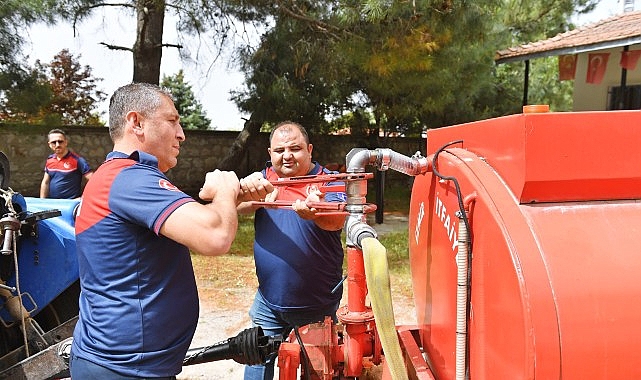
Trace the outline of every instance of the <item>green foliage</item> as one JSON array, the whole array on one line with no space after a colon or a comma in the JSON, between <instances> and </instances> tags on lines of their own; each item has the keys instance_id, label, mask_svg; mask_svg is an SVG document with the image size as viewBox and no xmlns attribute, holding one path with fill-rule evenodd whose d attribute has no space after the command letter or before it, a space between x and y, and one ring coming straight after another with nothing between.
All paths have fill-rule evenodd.
<instances>
[{"instance_id":1,"label":"green foliage","mask_svg":"<svg viewBox=\"0 0 641 380\"><path fill-rule=\"evenodd\" d=\"M468 104L470 97L474 97L483 82L478 80L469 81L469 77L481 78L491 64L491 53L487 51L485 38L488 28L488 19L476 2L472 4L465 2L441 3L421 1L413 7L398 4L389 7L385 19L375 24L360 26L376 37L363 39L362 47L358 47L352 56L357 58L356 72L362 72L363 91L370 100L377 124L386 132L397 132L410 136L417 136L426 128L441 126L433 122L442 114L462 119L466 116L464 109L456 113L442 112L457 103ZM463 52L470 56L475 55L473 59L468 60L461 57Z\"/></svg>"},{"instance_id":2,"label":"green foliage","mask_svg":"<svg viewBox=\"0 0 641 380\"><path fill-rule=\"evenodd\" d=\"M34 68L22 75L15 75L13 82L8 82L0 102L0 115L6 122L18 122L35 124L103 126L100 115L94 111L106 97L105 93L97 89L97 83L103 79L92 77L90 66L81 66L77 58L72 56L68 50L64 49L47 65L37 61Z\"/></svg>"},{"instance_id":3,"label":"green foliage","mask_svg":"<svg viewBox=\"0 0 641 380\"><path fill-rule=\"evenodd\" d=\"M49 108L45 112L49 115L58 115L62 124L91 125L103 126L99 114L95 113L98 103L106 99L107 94L97 89L97 83L103 79L92 77L92 70L87 64L83 67L79 62L80 56L74 58L67 49L63 49L49 64L42 65L43 71L48 70L50 75L49 80L54 96Z\"/></svg>"},{"instance_id":4,"label":"green foliage","mask_svg":"<svg viewBox=\"0 0 641 380\"><path fill-rule=\"evenodd\" d=\"M250 215L239 215L238 224L238 228L236 236L231 246L229 254L241 256L253 256L253 245L255 233L254 228L254 214Z\"/></svg>"},{"instance_id":5,"label":"green foliage","mask_svg":"<svg viewBox=\"0 0 641 380\"><path fill-rule=\"evenodd\" d=\"M558 57L547 57L535 60L531 62L530 77L533 84L528 94L528 100L529 104L549 104L551 111L572 111L573 101L573 81L558 81Z\"/></svg>"},{"instance_id":6,"label":"green foliage","mask_svg":"<svg viewBox=\"0 0 641 380\"><path fill-rule=\"evenodd\" d=\"M259 114L258 120L273 122L284 119L296 119L315 133L349 129L360 134L398 133L408 136L417 136L426 129L520 112L523 92L523 68L517 65L495 67L493 58L496 50L548 37L567 30L572 13L590 11L596 0L513 0L388 2L379 0L345 1L307 4L297 8L287 2L278 3L298 17L274 17L274 28L268 30L256 51L243 51L242 69L247 73L246 90L235 94L234 99L243 111ZM532 65L529 103L549 103L553 109L568 110L571 103L571 85L556 80L557 68L547 59Z\"/></svg>"},{"instance_id":7,"label":"green foliage","mask_svg":"<svg viewBox=\"0 0 641 380\"><path fill-rule=\"evenodd\" d=\"M274 124L283 120L293 120L301 123L313 133L327 126L326 115L336 111L345 101L344 94L340 89L348 85L350 77L346 66L341 64L340 57L333 58L333 42L326 38L320 40L317 32L306 23L287 17L277 17L277 23L262 36L260 47L252 53L245 52L240 54L241 60L241 67L246 73L246 91L233 93L232 97L236 102L241 110L253 113L256 118L266 124ZM309 9L315 16L315 10Z\"/></svg>"},{"instance_id":8,"label":"green foliage","mask_svg":"<svg viewBox=\"0 0 641 380\"><path fill-rule=\"evenodd\" d=\"M3 85L2 98L0 98L0 118L5 121L10 122L35 122L43 116L41 111L51 104L53 97L53 91L45 74L39 70L34 68L28 72L21 69L3 73Z\"/></svg>"},{"instance_id":9,"label":"green foliage","mask_svg":"<svg viewBox=\"0 0 641 380\"><path fill-rule=\"evenodd\" d=\"M500 9L497 9L497 22L495 23L493 36L495 49L498 50L517 45L547 38L566 31L571 27L570 18L574 13L580 14L593 10L598 1L594 0L563 0L545 1L503 0ZM572 109L572 93L573 89L571 81L558 82L558 66L556 57L538 58L530 62L530 70L528 92L528 104L549 104L553 111L568 111ZM523 94L524 62L499 65L494 71L495 85L491 90L492 96L485 99L483 105L489 117L521 112ZM502 98L509 100L501 102Z\"/></svg>"},{"instance_id":10,"label":"green foliage","mask_svg":"<svg viewBox=\"0 0 641 380\"><path fill-rule=\"evenodd\" d=\"M419 136L425 128L443 125L434 122L466 121L472 118L474 100L486 91L489 80L470 80L470 78L488 78L491 72L493 52L485 46L484 36L489 27L482 8L464 2L456 5L422 1L412 8L402 4L383 5L372 2L364 9L358 9L359 3L351 7L342 1L342 8L317 7L309 6L305 13L325 24L343 24L344 29L340 34L312 28L306 19L276 18L275 26L263 38L259 49L244 59L242 68L247 72L247 90L234 96L238 105L247 112L260 112L261 120L295 119L316 133L348 128L363 134L398 133L408 136ZM461 59L462 52L477 55L470 60ZM441 115L450 117L444 121ZM459 112L448 112L452 108Z\"/></svg>"},{"instance_id":11,"label":"green foliage","mask_svg":"<svg viewBox=\"0 0 641 380\"><path fill-rule=\"evenodd\" d=\"M10 69L15 70L21 66L22 62L21 50L25 28L38 21L51 22L51 15L47 12L47 8L56 2L37 0L24 0L20 1L10 0L8 1L0 1L0 72L5 72ZM0 87L1 91L5 87Z\"/></svg>"},{"instance_id":12,"label":"green foliage","mask_svg":"<svg viewBox=\"0 0 641 380\"><path fill-rule=\"evenodd\" d=\"M338 116L329 122L327 130L321 128L320 132L323 133L335 132L340 133L348 133L353 136L359 136L364 137L372 135L377 136L378 134L378 129L375 123L374 117L370 111L364 108L355 107L354 111L345 113Z\"/></svg>"},{"instance_id":13,"label":"green foliage","mask_svg":"<svg viewBox=\"0 0 641 380\"><path fill-rule=\"evenodd\" d=\"M172 76L164 76L161 82L161 86L165 88L172 94L176 108L181 118L181 124L184 129L198 129L205 130L210 128L211 120L206 117L206 113L203 109L202 104L196 99L191 86L184 79L184 73L181 69L178 73Z\"/></svg>"},{"instance_id":14,"label":"green foliage","mask_svg":"<svg viewBox=\"0 0 641 380\"><path fill-rule=\"evenodd\" d=\"M476 1L420 0L409 2L334 0L312 2L251 0L247 1L210 2L195 0L154 1L154 9L178 15L179 42L183 34L203 36L209 40L208 45L220 50L231 40L232 33L245 38L245 30L252 25L263 31L259 47L254 49L249 42L240 45L237 57L246 76L246 90L233 94L238 107L267 127L285 119L296 120L309 128L311 133L325 133L348 128L363 135L378 136L378 132L417 136L427 129L516 112L520 112L523 84L522 65L494 65L493 57L496 50L552 36L569 29L571 13L590 11L597 0L480 0ZM57 17L72 15L74 22L89 16L95 8L116 5L100 0L27 0L0 3L0 69L14 65L21 40L20 28L37 20L51 21ZM556 67L550 62L532 63L530 86L530 103L549 103L553 109L567 109L571 98L571 84L555 81ZM198 103L191 102L186 92L185 107L195 107L184 112L183 121L187 128L202 128L209 123ZM159 66L160 55L152 57L135 50L135 45L132 50L139 70ZM20 70L1 70L0 85L19 83ZM148 0L134 0L116 4L131 12L142 9ZM187 49L181 49L181 55L188 57Z\"/></svg>"}]
</instances>

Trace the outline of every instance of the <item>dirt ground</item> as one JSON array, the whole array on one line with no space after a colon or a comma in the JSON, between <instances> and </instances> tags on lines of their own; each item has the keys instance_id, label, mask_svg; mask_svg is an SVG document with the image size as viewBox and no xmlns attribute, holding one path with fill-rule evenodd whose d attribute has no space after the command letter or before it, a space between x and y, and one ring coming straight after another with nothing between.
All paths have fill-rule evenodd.
<instances>
[{"instance_id":1,"label":"dirt ground","mask_svg":"<svg viewBox=\"0 0 641 380\"><path fill-rule=\"evenodd\" d=\"M255 277L253 259L250 257L223 256L207 259L195 266L201 304L199 323L191 347L205 347L234 336L251 325L247 312L252 302L257 285ZM231 360L220 361L186 366L177 378L181 380L243 380L243 366ZM390 276L395 319L396 324L415 324L414 305L410 295L394 291L395 285L402 281L407 282L407 278L402 279ZM407 230L407 216L397 215L385 215L381 225L370 222L379 235L392 231Z\"/></svg>"}]
</instances>

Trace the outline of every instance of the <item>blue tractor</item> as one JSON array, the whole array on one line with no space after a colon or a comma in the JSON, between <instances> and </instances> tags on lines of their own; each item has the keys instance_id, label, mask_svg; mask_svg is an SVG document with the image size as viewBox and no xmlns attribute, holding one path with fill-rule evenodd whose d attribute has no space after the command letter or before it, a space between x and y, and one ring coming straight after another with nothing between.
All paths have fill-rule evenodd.
<instances>
[{"instance_id":1,"label":"blue tractor","mask_svg":"<svg viewBox=\"0 0 641 380\"><path fill-rule=\"evenodd\" d=\"M67 366L60 351L69 348L63 344L72 334L78 315L78 297L80 292L74 230L74 216L79 200L42 199L23 196L9 188L10 166L6 156L0 151L0 379L44 379L65 377L68 373Z\"/></svg>"}]
</instances>

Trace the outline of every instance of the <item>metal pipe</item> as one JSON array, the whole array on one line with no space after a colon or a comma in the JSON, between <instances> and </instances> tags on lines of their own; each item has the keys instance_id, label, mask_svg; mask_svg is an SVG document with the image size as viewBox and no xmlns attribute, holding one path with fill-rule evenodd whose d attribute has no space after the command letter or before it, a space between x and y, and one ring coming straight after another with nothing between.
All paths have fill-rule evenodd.
<instances>
[{"instance_id":1,"label":"metal pipe","mask_svg":"<svg viewBox=\"0 0 641 380\"><path fill-rule=\"evenodd\" d=\"M352 213L345 223L346 243L349 246L355 246L362 250L362 240L366 237L370 237L377 238L377 234L374 228L369 225L357 217L351 217Z\"/></svg>"},{"instance_id":2,"label":"metal pipe","mask_svg":"<svg viewBox=\"0 0 641 380\"><path fill-rule=\"evenodd\" d=\"M363 243L372 240L378 242L376 231L366 223L366 212L367 180L346 181L347 200L345 209L349 214L345 224L346 242L348 253L348 305L337 313L338 318L345 326L344 349L345 365L343 375L348 376L358 376L362 369L362 358L372 350L374 364L381 358L372 348L371 331L368 331L367 325L374 317L373 310L364 303L368 290L363 253ZM371 150L355 148L351 150L346 157L347 165L347 173L364 173L366 165L373 165L382 171L391 168L407 175L417 175L427 172L429 168L429 161L417 152L414 157L406 157L391 150L382 148ZM403 365L397 364L403 362L395 332L392 312L392 319L386 319L389 323L377 322L386 334L387 339L383 339L389 355L390 364L395 363L391 368L394 380L406 378ZM387 309L379 304L379 313L389 314ZM386 272L388 266L377 268ZM377 288L375 294L383 294ZM387 292L390 293L388 277ZM392 307L390 298L388 308ZM386 257L382 258L386 265ZM393 351L391 347L398 347Z\"/></svg>"},{"instance_id":3,"label":"metal pipe","mask_svg":"<svg viewBox=\"0 0 641 380\"><path fill-rule=\"evenodd\" d=\"M1 255L9 255L13 253L13 243L15 236L16 232L19 231L21 223L20 223L19 219L12 214L6 214L0 221L0 226L2 230L4 235L2 248L0 251Z\"/></svg>"},{"instance_id":4,"label":"metal pipe","mask_svg":"<svg viewBox=\"0 0 641 380\"><path fill-rule=\"evenodd\" d=\"M421 152L416 152L412 157L408 157L387 148L377 148L373 150L369 150L364 148L354 148L346 155L347 173L364 173L366 165L372 165L382 171L390 169L412 176L419 175L425 173L431 169L431 162L426 158L421 156ZM367 179L360 180L348 181L346 184L346 191L347 199L345 209L349 214L346 226L353 226L366 221L364 209L366 205L367 187ZM347 244L361 245L348 236Z\"/></svg>"},{"instance_id":5,"label":"metal pipe","mask_svg":"<svg viewBox=\"0 0 641 380\"><path fill-rule=\"evenodd\" d=\"M369 150L362 148L353 148L346 157L348 173L357 173L364 172L366 165L373 165L379 170L383 171L391 169L410 176L415 176L426 173L429 169L430 163L426 157L422 157L421 153L417 152L411 157L406 156L396 152L388 148L377 148L373 150Z\"/></svg>"}]
</instances>

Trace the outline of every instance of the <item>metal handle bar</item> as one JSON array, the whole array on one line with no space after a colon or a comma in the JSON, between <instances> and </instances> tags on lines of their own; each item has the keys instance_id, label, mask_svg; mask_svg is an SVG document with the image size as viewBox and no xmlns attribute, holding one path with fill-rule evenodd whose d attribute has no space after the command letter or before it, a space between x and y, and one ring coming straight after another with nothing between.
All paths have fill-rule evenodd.
<instances>
[{"instance_id":1,"label":"metal handle bar","mask_svg":"<svg viewBox=\"0 0 641 380\"><path fill-rule=\"evenodd\" d=\"M306 202L307 206L311 208L315 208L318 210L326 210L315 213L319 216L334 215L347 215L350 213L345 210L347 203L343 202ZM267 208L291 208L294 202L288 201L277 200L272 202L262 201L251 201L250 204L255 206L259 206ZM369 213L375 211L378 207L374 204L363 204L363 213Z\"/></svg>"},{"instance_id":2,"label":"metal handle bar","mask_svg":"<svg viewBox=\"0 0 641 380\"><path fill-rule=\"evenodd\" d=\"M336 173L334 174L311 175L280 178L270 182L275 186L281 187L304 183L348 182L365 180L373 178L374 173ZM345 211L346 202L306 202L307 206L319 210L325 210L315 213L319 216L334 215L349 215L349 212ZM250 204L254 206L259 206L267 208L292 208L293 201L283 201L277 200L272 202L258 201L251 201ZM345 183L321 186L319 190L324 193L329 192L345 192ZM377 206L373 204L363 204L363 213L369 213L375 211Z\"/></svg>"},{"instance_id":3,"label":"metal handle bar","mask_svg":"<svg viewBox=\"0 0 641 380\"><path fill-rule=\"evenodd\" d=\"M338 173L334 174L311 175L280 178L270 182L275 186L289 186L293 184L308 183L314 183L329 182L340 181L345 182L365 180L373 178L373 173Z\"/></svg>"}]
</instances>

